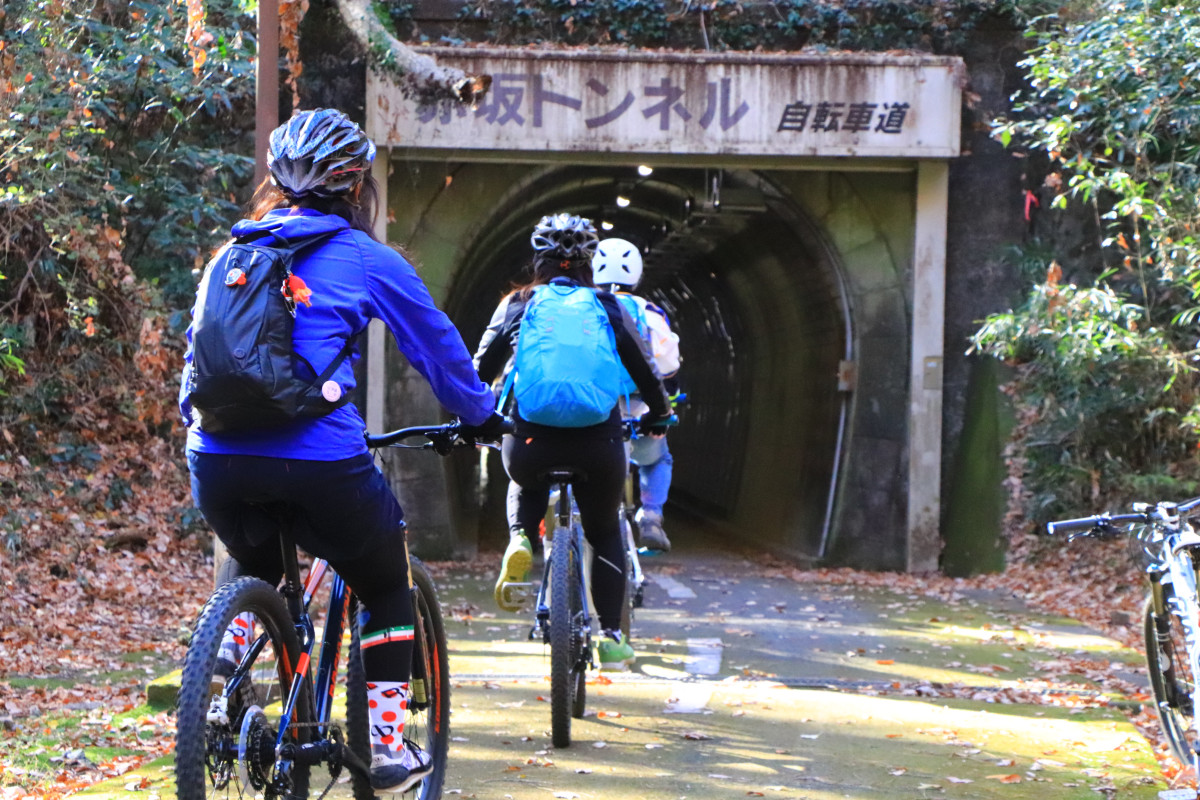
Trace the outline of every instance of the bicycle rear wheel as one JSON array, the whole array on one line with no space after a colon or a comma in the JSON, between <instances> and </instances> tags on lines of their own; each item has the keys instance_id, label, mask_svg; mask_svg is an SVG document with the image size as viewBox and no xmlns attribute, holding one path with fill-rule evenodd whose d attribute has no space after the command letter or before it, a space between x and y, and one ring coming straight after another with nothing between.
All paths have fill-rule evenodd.
<instances>
[{"instance_id":1,"label":"bicycle rear wheel","mask_svg":"<svg viewBox=\"0 0 1200 800\"><path fill-rule=\"evenodd\" d=\"M1165 620L1155 616L1152 598L1147 598L1144 610L1144 629L1147 665L1156 708L1163 732L1174 756L1185 766L1192 764L1195 758L1187 733L1192 730L1195 713L1194 704L1195 680L1191 672L1186 649L1186 630L1183 622L1171 607L1172 587L1164 586L1167 613Z\"/></svg>"},{"instance_id":2,"label":"bicycle rear wheel","mask_svg":"<svg viewBox=\"0 0 1200 800\"><path fill-rule=\"evenodd\" d=\"M410 561L414 612L414 661L410 683L411 695L404 727L404 736L429 754L434 765L431 774L414 789L416 800L438 800L442 795L448 759L450 700L450 685L445 628L433 582L422 562L414 556ZM352 636L347 671L347 739L351 748L364 763L370 763L369 724L365 678L359 646L359 629L356 618L351 628ZM351 772L355 800L373 800L376 796L366 776Z\"/></svg>"},{"instance_id":3,"label":"bicycle rear wheel","mask_svg":"<svg viewBox=\"0 0 1200 800\"><path fill-rule=\"evenodd\" d=\"M625 597L621 609L620 630L625 639L629 640L632 626L633 610L640 606L641 592L641 587L635 579L633 559L637 558L636 545L633 537L632 526L625 506L622 504L619 509L619 518L622 541L626 552L625 577Z\"/></svg>"},{"instance_id":4,"label":"bicycle rear wheel","mask_svg":"<svg viewBox=\"0 0 1200 800\"><path fill-rule=\"evenodd\" d=\"M287 775L276 775L275 747L282 709L300 653L296 630L284 603L275 588L257 578L240 577L218 588L201 611L185 658L178 704L175 770L179 800L262 795L268 798L304 798L308 792L309 767L296 764ZM254 630L248 641L249 654L231 676L228 662L222 662L218 655L222 640L235 617L254 614ZM292 722L305 723L312 721L311 690L301 691ZM306 741L312 729L301 726L292 729L295 742Z\"/></svg>"},{"instance_id":5,"label":"bicycle rear wheel","mask_svg":"<svg viewBox=\"0 0 1200 800\"><path fill-rule=\"evenodd\" d=\"M574 530L557 529L551 544L550 600L551 693L552 741L555 747L569 747L571 743L571 721L575 711L582 703L582 695L586 690L576 667L579 662L579 639L577 627L584 613L581 602L580 565L577 548L573 546Z\"/></svg>"}]
</instances>

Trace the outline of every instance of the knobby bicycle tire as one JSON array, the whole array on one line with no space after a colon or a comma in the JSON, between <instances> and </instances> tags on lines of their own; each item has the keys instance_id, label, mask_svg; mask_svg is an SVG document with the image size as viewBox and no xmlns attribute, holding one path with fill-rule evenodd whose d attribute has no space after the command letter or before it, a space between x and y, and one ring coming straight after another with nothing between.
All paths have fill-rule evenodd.
<instances>
[{"instance_id":1,"label":"knobby bicycle tire","mask_svg":"<svg viewBox=\"0 0 1200 800\"><path fill-rule=\"evenodd\" d=\"M636 606L637 588L634 582L633 566L627 552L625 564L625 597L621 607L620 630L626 641L630 641L633 615L633 610ZM620 509L620 526L623 548L637 547L633 538L632 525L628 517L625 506L623 504Z\"/></svg>"},{"instance_id":2,"label":"knobby bicycle tire","mask_svg":"<svg viewBox=\"0 0 1200 800\"><path fill-rule=\"evenodd\" d=\"M1182 621L1170 604L1172 587L1163 586L1167 609L1166 620L1155 617L1152 597L1147 599L1144 610L1144 630L1147 667L1161 728L1174 756L1185 766L1192 764L1195 757L1187 737L1194 720L1194 695L1195 685L1185 647L1186 635Z\"/></svg>"},{"instance_id":3,"label":"knobby bicycle tire","mask_svg":"<svg viewBox=\"0 0 1200 800\"><path fill-rule=\"evenodd\" d=\"M574 548L571 542L572 530L559 528L551 541L550 602L551 694L552 742L555 747L567 748L571 743L571 723L575 692L577 688L573 668L575 663L572 644L574 638L572 613L578 594L578 566Z\"/></svg>"},{"instance_id":4,"label":"knobby bicycle tire","mask_svg":"<svg viewBox=\"0 0 1200 800\"><path fill-rule=\"evenodd\" d=\"M571 541L580 543L581 547L571 551L575 553L575 569L571 570L571 715L581 721L588 702L587 666L590 628L584 628L583 621L587 611L586 578L583 563L583 528L577 517L571 524Z\"/></svg>"},{"instance_id":5,"label":"knobby bicycle tire","mask_svg":"<svg viewBox=\"0 0 1200 800\"><path fill-rule=\"evenodd\" d=\"M404 737L415 742L430 755L434 766L432 772L414 791L415 800L437 800L441 797L447 768L449 743L450 687L446 634L435 587L423 563L413 556L410 563L414 612L414 662L410 684L412 695L404 726ZM351 643L347 669L347 739L349 746L364 763L370 764L369 713L367 707L366 684L359 641L359 630L356 614L351 626ZM350 772L355 800L373 800L376 796L366 776Z\"/></svg>"},{"instance_id":6,"label":"knobby bicycle tire","mask_svg":"<svg viewBox=\"0 0 1200 800\"><path fill-rule=\"evenodd\" d=\"M179 800L202 800L206 798L255 796L272 777L278 720L264 712L247 714L254 706L276 715L289 688L300 650L295 628L284 602L274 587L254 577L240 577L218 588L201 611L184 661L178 704L175 767ZM208 714L213 697L222 693L226 681L218 667L220 644L235 616L248 612L256 616L255 632L266 640L238 690L229 698L228 723L209 722ZM293 722L302 723L293 729L296 742L306 741L312 729L303 725L313 720L311 688L306 686L297 703ZM304 798L308 793L309 767L295 766L287 798ZM264 792L269 799L281 796L273 792Z\"/></svg>"}]
</instances>

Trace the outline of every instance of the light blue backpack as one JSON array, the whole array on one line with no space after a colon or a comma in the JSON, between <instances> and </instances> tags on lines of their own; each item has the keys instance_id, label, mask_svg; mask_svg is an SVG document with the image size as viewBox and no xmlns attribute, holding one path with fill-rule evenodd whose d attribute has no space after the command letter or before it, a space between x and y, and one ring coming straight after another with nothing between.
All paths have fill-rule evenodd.
<instances>
[{"instance_id":1,"label":"light blue backpack","mask_svg":"<svg viewBox=\"0 0 1200 800\"><path fill-rule=\"evenodd\" d=\"M520 416L530 422L557 427L586 427L607 421L621 394L622 367L616 351L615 335L607 314L593 289L565 284L551 283L536 288L524 312L516 348L513 389Z\"/></svg>"}]
</instances>

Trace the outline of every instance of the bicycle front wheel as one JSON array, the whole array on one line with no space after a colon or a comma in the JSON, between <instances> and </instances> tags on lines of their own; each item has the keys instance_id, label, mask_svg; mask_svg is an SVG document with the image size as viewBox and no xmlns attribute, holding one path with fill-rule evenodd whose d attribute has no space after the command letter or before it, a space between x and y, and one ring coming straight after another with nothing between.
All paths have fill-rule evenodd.
<instances>
[{"instance_id":1,"label":"bicycle front wheel","mask_svg":"<svg viewBox=\"0 0 1200 800\"><path fill-rule=\"evenodd\" d=\"M1191 672L1186 649L1186 631L1184 623L1171 607L1172 588L1164 585L1167 612L1164 619L1155 616L1152 598L1147 598L1144 611L1144 629L1147 665L1156 708L1163 732L1174 756L1185 766L1192 764L1195 756L1187 734L1193 728L1195 712L1194 705L1195 680Z\"/></svg>"},{"instance_id":2,"label":"bicycle front wheel","mask_svg":"<svg viewBox=\"0 0 1200 800\"><path fill-rule=\"evenodd\" d=\"M242 577L220 586L201 611L185 658L178 704L175 769L179 800L262 795L268 798L304 798L308 793L309 767L295 764L285 775L276 772L275 748L283 708L300 652L295 627L276 588L256 578ZM234 624L247 652L238 666L220 657L221 640ZM301 691L292 722L306 723L312 720L311 691ZM301 726L292 729L293 741L306 742L311 729Z\"/></svg>"},{"instance_id":3,"label":"bicycle front wheel","mask_svg":"<svg viewBox=\"0 0 1200 800\"><path fill-rule=\"evenodd\" d=\"M626 507L622 504L619 509L619 518L622 540L626 553L625 576L625 598L621 607L620 630L626 641L630 639L632 626L633 610L639 606L641 591L641 587L635 579L634 561L637 557L636 544L633 539L632 526Z\"/></svg>"},{"instance_id":4,"label":"bicycle front wheel","mask_svg":"<svg viewBox=\"0 0 1200 800\"><path fill-rule=\"evenodd\" d=\"M555 747L568 747L571 742L571 724L576 686L573 673L574 659L572 649L573 608L577 603L579 566L570 529L557 529L551 543L550 596L551 702L552 728L552 742Z\"/></svg>"},{"instance_id":5,"label":"bicycle front wheel","mask_svg":"<svg viewBox=\"0 0 1200 800\"><path fill-rule=\"evenodd\" d=\"M411 557L410 566L414 612L414 648L409 702L404 727L404 737L424 750L432 758L433 770L414 790L417 800L438 800L442 795L448 759L449 737L450 687L446 635L434 584L424 564L415 557ZM351 627L352 637L347 670L347 739L352 750L366 763L370 763L369 724L365 678L359 646L359 629L356 619ZM355 800L373 800L376 796L366 776L351 773Z\"/></svg>"}]
</instances>

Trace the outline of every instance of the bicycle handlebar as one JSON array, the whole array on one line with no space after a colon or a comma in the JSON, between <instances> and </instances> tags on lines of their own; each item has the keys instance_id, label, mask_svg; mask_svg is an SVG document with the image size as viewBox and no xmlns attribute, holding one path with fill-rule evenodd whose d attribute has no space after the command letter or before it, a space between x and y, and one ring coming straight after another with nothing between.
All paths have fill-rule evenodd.
<instances>
[{"instance_id":1,"label":"bicycle handlebar","mask_svg":"<svg viewBox=\"0 0 1200 800\"><path fill-rule=\"evenodd\" d=\"M456 420L449 423L433 426L417 426L404 428L378 435L373 435L364 431L364 438L368 448L394 447L420 449L431 449L440 455L446 455L456 448L473 447L484 442L478 441L475 436L463 432L461 422ZM497 434L512 433L512 421L507 419ZM406 439L422 437L428 441L417 445L402 444Z\"/></svg>"},{"instance_id":2,"label":"bicycle handlebar","mask_svg":"<svg viewBox=\"0 0 1200 800\"><path fill-rule=\"evenodd\" d=\"M1200 507L1200 498L1195 498L1179 504L1162 503L1154 505L1134 504L1135 509L1142 505L1145 510L1124 514L1113 514L1107 513L1081 518L1048 522L1046 528L1048 535L1065 534L1075 534L1097 530L1105 530L1129 523L1151 523L1160 518L1158 511L1165 506L1174 506L1174 512L1181 517L1186 516Z\"/></svg>"},{"instance_id":3,"label":"bicycle handlebar","mask_svg":"<svg viewBox=\"0 0 1200 800\"><path fill-rule=\"evenodd\" d=\"M1049 535L1078 533L1100 528L1109 528L1126 523L1137 522L1148 522L1152 519L1152 515L1144 513L1113 515L1107 513L1088 517L1050 522L1045 526Z\"/></svg>"},{"instance_id":4,"label":"bicycle handlebar","mask_svg":"<svg viewBox=\"0 0 1200 800\"><path fill-rule=\"evenodd\" d=\"M627 440L637 438L642 435L647 435L639 430L640 418L634 417L622 419L622 423L625 429L625 437ZM679 418L677 414L671 414L670 416L654 426L656 428L666 428L675 426L679 424Z\"/></svg>"}]
</instances>

